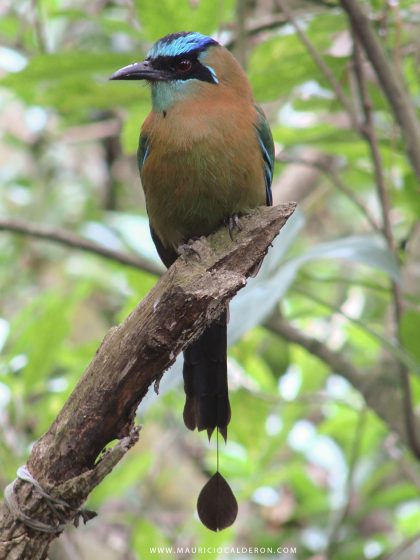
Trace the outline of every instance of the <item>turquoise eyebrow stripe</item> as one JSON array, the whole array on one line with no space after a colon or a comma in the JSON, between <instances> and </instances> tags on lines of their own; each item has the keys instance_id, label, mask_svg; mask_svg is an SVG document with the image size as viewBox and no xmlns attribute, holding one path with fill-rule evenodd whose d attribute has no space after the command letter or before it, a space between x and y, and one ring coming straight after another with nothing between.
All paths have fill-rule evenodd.
<instances>
[{"instance_id":1,"label":"turquoise eyebrow stripe","mask_svg":"<svg viewBox=\"0 0 420 560\"><path fill-rule=\"evenodd\" d=\"M205 65L205 66L210 72L211 73L215 83L218 84L219 82L218 78L217 77L216 73L212 67L208 65Z\"/></svg>"},{"instance_id":2,"label":"turquoise eyebrow stripe","mask_svg":"<svg viewBox=\"0 0 420 560\"><path fill-rule=\"evenodd\" d=\"M148 52L148 57L152 58L156 58L160 56L177 56L185 54L195 50L200 50L211 44L216 44L216 41L210 37L197 33L189 33L191 34L181 35L176 37L171 40L169 36L158 41Z\"/></svg>"}]
</instances>

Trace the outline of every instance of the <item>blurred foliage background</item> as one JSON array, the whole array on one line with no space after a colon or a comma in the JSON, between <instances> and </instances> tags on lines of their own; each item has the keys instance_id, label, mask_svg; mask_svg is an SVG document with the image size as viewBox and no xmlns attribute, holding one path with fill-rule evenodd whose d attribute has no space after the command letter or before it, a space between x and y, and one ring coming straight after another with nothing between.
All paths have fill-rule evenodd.
<instances>
[{"instance_id":1,"label":"blurred foliage background","mask_svg":"<svg viewBox=\"0 0 420 560\"><path fill-rule=\"evenodd\" d=\"M420 559L419 466L406 446L398 371L410 372L414 404L420 404L419 190L392 113L366 57L358 64L370 103L363 104L351 34L345 14L336 0L288 2L296 20L291 23L276 1L258 0L3 0L0 8L0 462L1 487L14 479L17 466L25 463L32 443L47 429L78 380L108 329L122 320L157 280L155 275L87 252L10 231L17 220L72 232L109 248L158 262L149 234L135 156L140 125L150 108L148 87L107 80L116 69L142 58L154 40L167 33L188 29L210 34L229 47L246 68L257 99L269 117L275 139L278 163L273 187L276 201L297 200L300 208L270 252L261 272L233 302L230 326L229 371L233 414L227 445L221 448L221 469L240 499L240 513L234 527L214 535L200 525L195 513L195 498L215 464L215 447L201 434L187 432L182 421L183 395L179 363L165 376L160 397L149 395L138 413L144 426L139 443L91 496L88 505L100 514L83 529L68 530L52 548L50 559L155 559L151 546L215 547L193 557L236 558L216 547L273 547L283 559ZM420 102L420 1L361 1L395 70L401 73L415 107ZM337 100L337 92L296 32L296 23L333 74L360 122L371 116L375 138L369 143ZM377 146L387 202L384 207L371 147ZM392 228L392 244L383 233L384 216ZM402 313L395 314L396 292ZM192 557L187 550L173 557Z\"/></svg>"}]
</instances>

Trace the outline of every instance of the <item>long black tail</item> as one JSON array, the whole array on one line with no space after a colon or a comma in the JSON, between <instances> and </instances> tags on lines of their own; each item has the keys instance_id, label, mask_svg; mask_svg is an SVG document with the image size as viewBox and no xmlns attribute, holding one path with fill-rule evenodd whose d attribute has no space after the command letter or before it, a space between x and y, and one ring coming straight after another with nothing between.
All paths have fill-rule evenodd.
<instances>
[{"instance_id":1,"label":"long black tail","mask_svg":"<svg viewBox=\"0 0 420 560\"><path fill-rule=\"evenodd\" d=\"M227 437L227 427L231 417L231 413L228 392L227 369L227 310L220 317L205 330L201 336L184 351L184 363L183 372L186 400L183 414L185 425L190 429L207 430L209 440L215 428L218 428L225 441Z\"/></svg>"}]
</instances>

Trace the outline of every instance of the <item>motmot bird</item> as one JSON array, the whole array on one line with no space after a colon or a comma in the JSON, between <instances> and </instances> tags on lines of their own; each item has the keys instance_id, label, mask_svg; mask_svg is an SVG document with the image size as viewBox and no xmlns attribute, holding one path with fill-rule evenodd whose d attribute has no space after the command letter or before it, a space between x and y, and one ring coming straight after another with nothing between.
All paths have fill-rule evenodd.
<instances>
[{"instance_id":1,"label":"motmot bird","mask_svg":"<svg viewBox=\"0 0 420 560\"><path fill-rule=\"evenodd\" d=\"M226 222L232 227L240 216L258 206L272 204L271 188L274 160L274 149L271 131L263 111L255 103L249 82L240 65L229 51L212 38L196 32L181 32L164 36L151 47L144 62L136 62L115 72L111 80L144 80L151 85L152 109L141 129L138 153L138 162L150 225L151 234L161 260L168 267L176 260L182 248L189 239L209 235ZM231 413L228 393L226 343L227 310L185 350L183 372L185 393L184 422L189 429L207 430L208 436L217 428L226 440Z\"/></svg>"}]
</instances>

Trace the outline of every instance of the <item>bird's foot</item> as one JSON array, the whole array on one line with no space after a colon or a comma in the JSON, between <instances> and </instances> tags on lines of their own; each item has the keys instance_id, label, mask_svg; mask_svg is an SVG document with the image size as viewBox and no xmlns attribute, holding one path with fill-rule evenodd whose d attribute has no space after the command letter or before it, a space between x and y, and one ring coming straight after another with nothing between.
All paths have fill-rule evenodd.
<instances>
[{"instance_id":1,"label":"bird's foot","mask_svg":"<svg viewBox=\"0 0 420 560\"><path fill-rule=\"evenodd\" d=\"M185 257L192 257L196 258L199 262L201 258L199 252L192 247L192 245L195 241L199 239L199 237L194 237L196 238L190 238L187 242L183 243L180 244L177 249L178 254Z\"/></svg>"},{"instance_id":2,"label":"bird's foot","mask_svg":"<svg viewBox=\"0 0 420 560\"><path fill-rule=\"evenodd\" d=\"M240 222L240 219L238 214L232 214L234 215L230 216L224 220L224 222L228 229L230 237L232 241L234 240L233 236L233 232L236 228L239 232L240 231L242 230L242 226Z\"/></svg>"}]
</instances>

